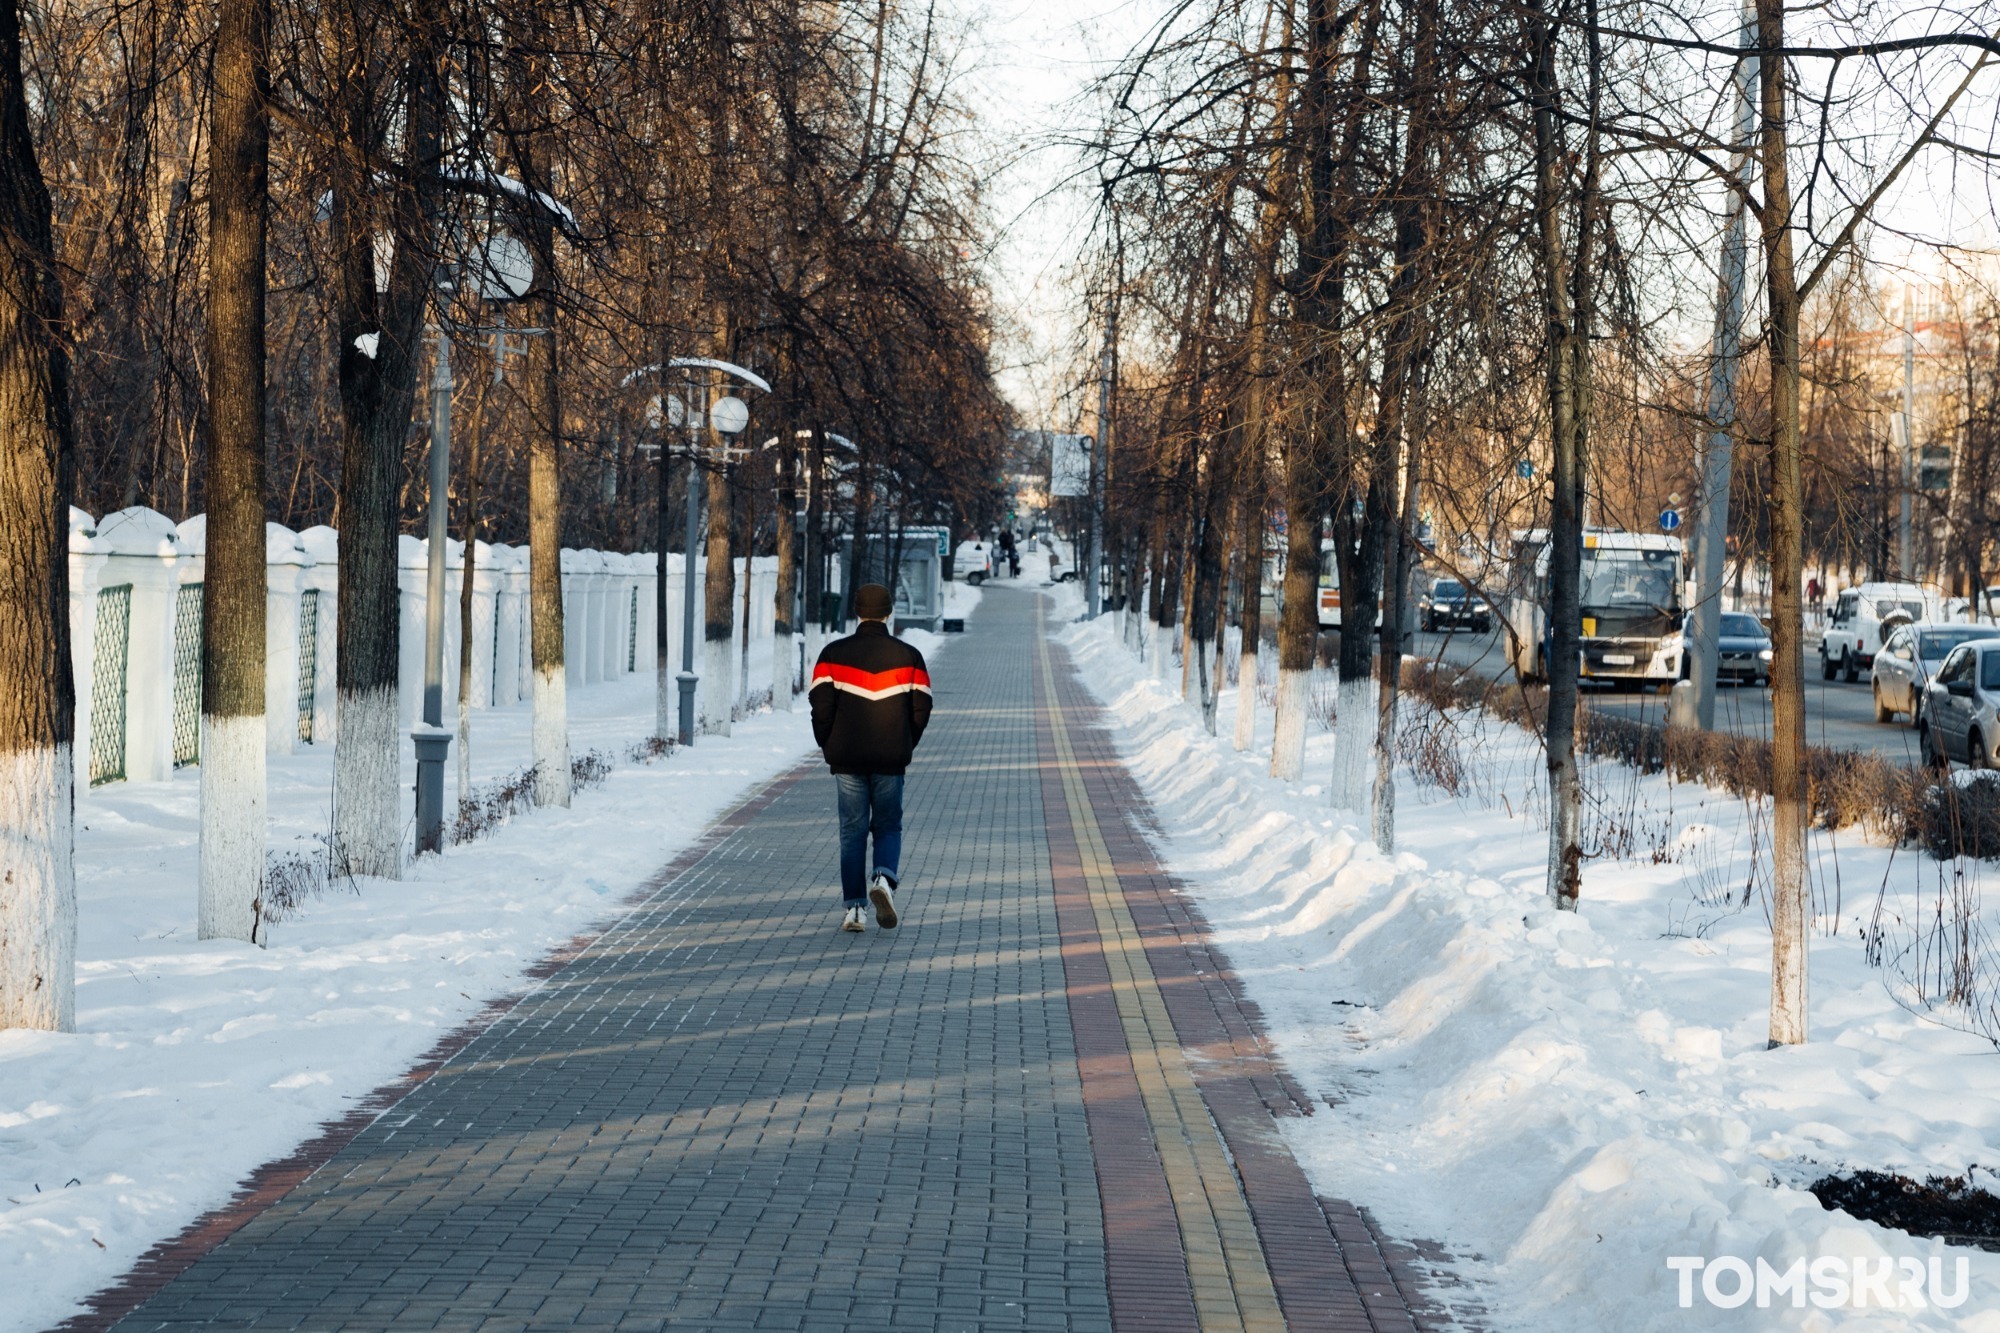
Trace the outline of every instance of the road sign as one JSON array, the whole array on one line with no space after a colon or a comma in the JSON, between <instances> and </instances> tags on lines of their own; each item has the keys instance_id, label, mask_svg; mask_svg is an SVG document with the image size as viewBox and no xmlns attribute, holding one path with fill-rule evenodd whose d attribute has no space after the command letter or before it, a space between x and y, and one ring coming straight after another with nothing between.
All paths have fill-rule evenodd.
<instances>
[{"instance_id":1,"label":"road sign","mask_svg":"<svg viewBox=\"0 0 2000 1333\"><path fill-rule=\"evenodd\" d=\"M1516 469L1516 476L1523 479L1531 479L1534 474L1534 465L1531 459L1522 459L1517 462Z\"/></svg>"},{"instance_id":2,"label":"road sign","mask_svg":"<svg viewBox=\"0 0 2000 1333\"><path fill-rule=\"evenodd\" d=\"M1678 529L1681 525L1681 516L1677 510L1670 508L1662 510L1659 516L1659 526L1664 532L1671 533Z\"/></svg>"}]
</instances>

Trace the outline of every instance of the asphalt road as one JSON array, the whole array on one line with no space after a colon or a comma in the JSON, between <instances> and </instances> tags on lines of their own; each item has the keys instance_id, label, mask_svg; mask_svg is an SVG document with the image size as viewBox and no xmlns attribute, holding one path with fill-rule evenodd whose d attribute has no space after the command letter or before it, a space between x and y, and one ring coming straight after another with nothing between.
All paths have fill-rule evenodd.
<instances>
[{"instance_id":1,"label":"asphalt road","mask_svg":"<svg viewBox=\"0 0 2000 1333\"><path fill-rule=\"evenodd\" d=\"M1854 685L1820 680L1816 654L1807 653L1806 714L1809 744L1831 748L1876 752L1913 764L1918 760L1917 735L1904 717L1892 724L1875 724L1869 681L1865 673ZM1416 635L1417 652L1498 679L1512 675L1498 630L1481 636L1467 631ZM1766 688L1723 683L1717 691L1717 724L1737 733L1769 738L1771 717L1770 694ZM1667 695L1653 687L1620 691L1591 683L1585 687L1588 708L1653 722L1665 722Z\"/></svg>"}]
</instances>

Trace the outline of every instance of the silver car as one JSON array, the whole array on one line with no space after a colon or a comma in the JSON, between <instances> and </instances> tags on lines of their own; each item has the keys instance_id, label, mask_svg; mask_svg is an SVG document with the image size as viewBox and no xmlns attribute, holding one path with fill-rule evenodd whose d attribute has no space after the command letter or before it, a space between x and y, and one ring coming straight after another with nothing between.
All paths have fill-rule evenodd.
<instances>
[{"instance_id":1,"label":"silver car","mask_svg":"<svg viewBox=\"0 0 2000 1333\"><path fill-rule=\"evenodd\" d=\"M1926 686L1953 648L1973 639L2000 636L2000 625L1982 625L1959 623L1916 622L1894 630L1871 666L1871 684L1876 722L1892 722L1898 713L1909 713L1912 727L1920 720Z\"/></svg>"},{"instance_id":2,"label":"silver car","mask_svg":"<svg viewBox=\"0 0 2000 1333\"><path fill-rule=\"evenodd\" d=\"M1920 751L1928 761L1945 768L1955 759L1975 768L1988 768L2000 744L2000 639L1976 639L1954 648L1926 686L1924 708L1919 723Z\"/></svg>"},{"instance_id":3,"label":"silver car","mask_svg":"<svg viewBox=\"0 0 2000 1333\"><path fill-rule=\"evenodd\" d=\"M1719 617L1718 633L1717 681L1733 679L1754 685L1769 684L1773 654L1771 637L1760 621L1753 615L1724 612ZM1684 627L1681 637L1681 679L1687 679L1691 670L1692 655L1688 648L1689 634Z\"/></svg>"}]
</instances>

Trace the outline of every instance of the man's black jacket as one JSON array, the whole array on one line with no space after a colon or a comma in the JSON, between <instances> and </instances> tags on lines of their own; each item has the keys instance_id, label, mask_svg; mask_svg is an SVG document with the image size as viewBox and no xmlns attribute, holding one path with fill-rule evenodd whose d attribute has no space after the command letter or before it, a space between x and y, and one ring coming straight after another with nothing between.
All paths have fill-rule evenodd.
<instances>
[{"instance_id":1,"label":"man's black jacket","mask_svg":"<svg viewBox=\"0 0 2000 1333\"><path fill-rule=\"evenodd\" d=\"M882 621L862 621L855 633L827 644L815 665L809 698L815 737L832 772L848 774L900 775L905 771L933 710L930 680L923 656L914 647L891 635Z\"/></svg>"}]
</instances>

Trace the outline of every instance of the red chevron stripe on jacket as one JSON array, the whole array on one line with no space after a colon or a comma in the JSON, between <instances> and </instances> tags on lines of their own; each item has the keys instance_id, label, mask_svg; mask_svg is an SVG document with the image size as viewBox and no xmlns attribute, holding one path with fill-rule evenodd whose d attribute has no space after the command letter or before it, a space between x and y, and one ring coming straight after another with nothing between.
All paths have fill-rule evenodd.
<instances>
[{"instance_id":1,"label":"red chevron stripe on jacket","mask_svg":"<svg viewBox=\"0 0 2000 1333\"><path fill-rule=\"evenodd\" d=\"M863 621L855 633L827 644L815 665L809 694L815 737L831 769L837 773L894 775L904 772L928 722L932 707L931 679L920 651L891 635L881 621Z\"/></svg>"},{"instance_id":2,"label":"red chevron stripe on jacket","mask_svg":"<svg viewBox=\"0 0 2000 1333\"><path fill-rule=\"evenodd\" d=\"M930 680L926 669L918 666L893 668L889 670L873 672L821 660L815 667L812 680L815 686L829 681L834 688L871 699L882 699L894 694L917 690L930 694Z\"/></svg>"}]
</instances>

